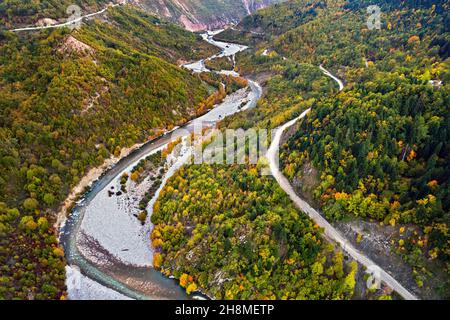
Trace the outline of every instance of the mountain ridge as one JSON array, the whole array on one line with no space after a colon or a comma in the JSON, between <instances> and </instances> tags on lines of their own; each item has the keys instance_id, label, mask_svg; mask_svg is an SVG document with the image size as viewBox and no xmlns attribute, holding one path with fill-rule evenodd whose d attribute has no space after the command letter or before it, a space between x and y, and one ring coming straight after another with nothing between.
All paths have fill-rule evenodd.
<instances>
[{"instance_id":1,"label":"mountain ridge","mask_svg":"<svg viewBox=\"0 0 450 320\"><path fill-rule=\"evenodd\" d=\"M150 0L139 0L133 2L141 6L147 10L184 26L187 29L191 31L199 31L207 29L215 29L223 27L227 25L238 23L243 17L269 5L284 1L282 0L233 0L227 1L211 0L200 2L192 0L160 0L156 1Z\"/></svg>"},{"instance_id":2,"label":"mountain ridge","mask_svg":"<svg viewBox=\"0 0 450 320\"><path fill-rule=\"evenodd\" d=\"M10 29L29 24L43 24L60 22L70 20L76 12L72 12L72 15L67 11L71 5L76 5L79 9L81 14L85 14L93 12L114 4L125 4L143 9L149 13L155 15L182 26L190 31L198 31L216 29L232 24L236 24L247 15L275 3L279 3L286 0L231 0L227 1L215 0L200 1L192 0L117 0L113 1L103 0L81 0L71 1L65 0L58 3L46 2L38 0L31 3L21 0L6 0L0 4L0 24Z\"/></svg>"}]
</instances>

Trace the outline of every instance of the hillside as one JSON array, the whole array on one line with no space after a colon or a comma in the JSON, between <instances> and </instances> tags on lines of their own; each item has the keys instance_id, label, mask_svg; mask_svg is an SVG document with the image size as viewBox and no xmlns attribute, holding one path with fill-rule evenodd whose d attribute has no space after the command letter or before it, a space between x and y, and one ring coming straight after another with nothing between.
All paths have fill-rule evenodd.
<instances>
[{"instance_id":1,"label":"hillside","mask_svg":"<svg viewBox=\"0 0 450 320\"><path fill-rule=\"evenodd\" d=\"M235 165L209 165L203 164L184 167L168 182L155 205L152 221L155 225L152 235L152 243L161 253L154 256L154 265L167 275L174 275L189 293L199 288L216 299L254 299L258 300L275 299L350 299L355 292L356 263L345 261L344 256L337 248L323 240L322 233L307 216L297 210L274 180L268 177L260 177L257 166Z\"/></svg>"},{"instance_id":2,"label":"hillside","mask_svg":"<svg viewBox=\"0 0 450 320\"><path fill-rule=\"evenodd\" d=\"M317 66L322 64L346 82L346 89L335 96L323 97L310 103L313 111L299 126L280 151L285 174L301 194L320 208L328 219L347 229L351 226L381 225L381 232L390 232L387 247L396 262L395 255L409 265L401 275L405 280L414 279L410 285L424 297L448 297L448 240L449 208L448 197L449 135L448 118L450 67L449 56L448 1L404 1L395 4L389 1L373 1L383 9L382 30L369 30L367 26L367 4L356 1L292 1L275 8L267 8L245 19L233 30L228 30L217 37L224 39L237 39L241 42L254 44L257 58L251 58L244 54L237 60L242 70L257 73L264 70L278 70L287 62ZM359 238L367 247L373 234L360 228ZM270 56L261 57L262 49L268 49ZM233 123L242 123L239 115ZM298 71L290 77L295 80Z\"/></svg>"},{"instance_id":3,"label":"hillside","mask_svg":"<svg viewBox=\"0 0 450 320\"><path fill-rule=\"evenodd\" d=\"M44 19L51 19L57 21L65 21L72 13L67 13L66 11L69 6L75 5L81 8L81 12L85 14L101 10L103 8L112 1L108 0L38 0L34 1L18 0L5 0L0 3L0 27L11 29L18 26L39 24Z\"/></svg>"},{"instance_id":4,"label":"hillside","mask_svg":"<svg viewBox=\"0 0 450 320\"><path fill-rule=\"evenodd\" d=\"M119 156L122 149L147 140L174 126L182 123L195 116L203 102L216 88L177 66L178 61L192 60L212 54L216 50L205 43L200 37L173 25L169 25L146 13L128 8L115 8L102 17L90 21L79 30L58 29L26 33L2 32L0 44L0 204L0 255L1 275L0 298L45 299L58 299L64 294L64 253L58 248L54 229L55 213L70 191L90 168L100 165L111 156Z\"/></svg>"},{"instance_id":5,"label":"hillside","mask_svg":"<svg viewBox=\"0 0 450 320\"><path fill-rule=\"evenodd\" d=\"M230 24L236 24L244 17L249 14L274 3L281 2L285 0L231 0L227 1L213 0L200 1L190 0L177 0L179 1L169 0L156 1L148 0L135 1L147 10L157 14L179 24L183 25L186 29L194 31L209 29L217 29Z\"/></svg>"},{"instance_id":6,"label":"hillside","mask_svg":"<svg viewBox=\"0 0 450 320\"><path fill-rule=\"evenodd\" d=\"M127 3L128 5L136 7L184 27L188 30L195 31L220 28L226 25L238 23L245 16L259 9L274 3L281 2L285 0L231 0L227 1L215 0L198 1L196 0L125 0L121 1L117 0L112 1L108 0L83 0L43 1L5 0L0 3L0 26L9 29L14 28L19 26L61 22L76 18L73 11L69 13L65 11L72 5L78 6L82 15L98 11L113 3Z\"/></svg>"},{"instance_id":7,"label":"hillside","mask_svg":"<svg viewBox=\"0 0 450 320\"><path fill-rule=\"evenodd\" d=\"M318 300L353 299L450 299L449 197L450 157L450 62L449 1L331 0L250 1L244 0L130 0L126 6L109 7L106 12L84 20L80 29L59 28L27 32L9 32L3 28L41 24L48 18L61 22L67 19L66 7L75 2L86 14L107 7L108 0L43 1L7 0L0 2L0 292L0 299L66 299L66 257L74 257L59 246L55 225L57 213L71 208L64 200L91 170L115 162L135 147L201 115L235 91L257 81L263 94L254 108L242 109L253 90L246 89L249 96L236 101L237 112L217 123L218 130L260 128L272 131L293 119L299 120L267 144L280 146L280 170L287 179L283 181L260 173L269 165L264 157L254 165L246 155L242 164L185 164L165 181L170 164L158 161L183 145L168 134L158 141L168 146L135 165L136 158L129 157L108 173L94 190L103 193L95 207L90 206L92 233L105 231L104 216L116 232L129 239L133 230L109 217L132 217L142 238L144 266L107 264L94 270L143 293L159 291L161 283L178 284L167 278L174 277L187 294L200 292L217 299L279 299ZM188 30L213 29L232 23L231 27L214 38L249 45L248 49L231 56L214 55L219 50ZM192 73L179 65L210 56L214 58L199 62L212 70L231 69L241 76L235 78L216 73ZM367 267L373 262L394 278L375 288L368 283ZM378 5L382 11L380 29L369 28L367 6ZM92 236L93 256L101 263L111 251ZM132 250L119 240L108 243L114 250L127 253ZM91 281L127 295L117 287L91 277ZM306 201L304 206L290 201L295 193ZM202 141L201 151L213 146L213 138ZM254 147L250 138L244 143L246 151ZM86 209L94 202L88 200L79 204ZM102 233L109 240L119 239L109 233ZM76 239L83 231L69 232ZM346 241L331 236L330 229ZM148 144L155 153L159 145ZM125 194L133 201L118 199ZM214 149L215 157L225 156ZM233 137L232 150L238 149ZM153 211L147 211L154 199Z\"/></svg>"},{"instance_id":8,"label":"hillside","mask_svg":"<svg viewBox=\"0 0 450 320\"><path fill-rule=\"evenodd\" d=\"M295 117L308 108L313 108L308 117L286 135L281 150L281 163L284 173L302 196L323 213L343 233L349 230L349 241L387 270L412 292L425 299L449 298L448 267L448 192L449 90L448 1L404 1L395 4L390 1L373 1L383 9L382 30L369 30L367 26L367 4L356 1L311 1L297 0L264 9L246 18L236 26L220 34L215 38L252 45L252 50L238 54L237 65L240 72L257 79L265 85L265 94L255 109L242 112L224 120L220 127L227 128L276 127ZM267 245L260 243L255 250L268 249L275 263L266 265L264 253L257 258L232 251L227 243L242 245L239 240L254 236L255 228L233 233L220 230L226 226L249 226L253 218L266 215L266 209L258 203L274 199L261 188L267 182L265 178L246 178L230 196L229 190L220 189L233 201L242 193L251 193L253 186L257 185L256 210L228 208L225 200L218 208L200 207L193 196L174 202L178 190L198 191L197 196L207 199L213 182L209 180L210 171L221 170L220 177L230 175L235 179L246 177L254 169L248 166L199 168L191 166L184 169L170 182L155 211L155 223L165 231L154 235L161 247L161 264L167 274L176 269L176 277L186 275L190 280L187 284L199 284L217 297L248 297L251 292L264 290L264 297L277 298L285 294L292 298L301 297L306 284L298 279L287 284L280 279L281 288L256 279L265 272L274 276L285 261L277 255L286 248L275 241ZM274 221L267 217L263 236L273 240L290 226L279 227L274 213ZM207 265L218 274L227 276L229 283L217 286L215 277L204 275L205 254L218 264ZM336 84L328 81L318 67L322 64L345 81L345 89L338 94ZM180 228L184 227L194 231L173 242L167 235L168 226L175 221ZM241 274L233 274L237 264L230 256L229 261L215 260L223 250L239 257ZM168 215L168 208L176 208L184 214L174 217ZM322 292L319 285L309 292L309 299ZM258 269L250 269L245 261L251 257ZM190 211L198 212L199 216L191 217Z\"/></svg>"}]
</instances>

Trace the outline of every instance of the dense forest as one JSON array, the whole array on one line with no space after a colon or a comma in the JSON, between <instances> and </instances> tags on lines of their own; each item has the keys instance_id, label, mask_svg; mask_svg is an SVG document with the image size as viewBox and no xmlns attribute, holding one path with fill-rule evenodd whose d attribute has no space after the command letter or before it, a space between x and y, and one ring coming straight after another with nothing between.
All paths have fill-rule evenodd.
<instances>
[{"instance_id":1,"label":"dense forest","mask_svg":"<svg viewBox=\"0 0 450 320\"><path fill-rule=\"evenodd\" d=\"M69 6L76 5L80 7L82 14L86 14L103 9L112 0L28 0L3 0L0 4L0 27L10 29L19 25L34 25L41 19L48 18L64 22L71 16L66 11Z\"/></svg>"},{"instance_id":2,"label":"dense forest","mask_svg":"<svg viewBox=\"0 0 450 320\"><path fill-rule=\"evenodd\" d=\"M152 235L152 244L158 251L154 256L154 266L168 276L174 275L189 294L199 289L217 299L349 299L354 295L357 268L356 262L346 263L343 254L321 238L321 230L304 214L296 210L287 196L272 178L260 178L257 167L252 166L192 165L181 168L168 182L155 205L151 219L155 225Z\"/></svg>"},{"instance_id":3,"label":"dense forest","mask_svg":"<svg viewBox=\"0 0 450 320\"><path fill-rule=\"evenodd\" d=\"M394 244L392 254L399 254L411 267L418 287L422 288L425 277L433 277L433 271L428 268L431 262L448 273L448 232L449 214L448 155L449 127L448 108L450 104L449 85L449 30L448 1L404 1L396 3L389 1L373 1L383 10L381 30L370 30L367 25L367 4L356 1L291 1L284 4L272 6L247 17L238 25L218 35L218 39L252 45L252 49L237 56L237 70L265 85L265 94L255 109L245 111L222 121L221 128L276 127L311 107L312 112L281 149L283 171L303 195L317 204L330 221L359 218L378 221L383 225L397 226L400 237ZM321 64L344 80L346 88L339 94L336 85L318 69ZM182 247L163 247L162 257L186 250ZM439 284L439 295L444 298L449 296L448 281ZM414 232L402 237L405 227L412 227ZM318 171L315 176L305 177L312 168ZM224 167L225 172L232 172L237 169ZM219 244L218 238L214 237L211 243ZM198 185L196 181L189 180L189 184ZM193 179L201 179L201 175L194 175ZM200 272L194 269L194 277ZM305 181L311 185L301 185Z\"/></svg>"},{"instance_id":4,"label":"dense forest","mask_svg":"<svg viewBox=\"0 0 450 320\"><path fill-rule=\"evenodd\" d=\"M63 297L64 285L64 252L59 248L53 227L55 210L90 167L98 166L111 156L118 156L122 148L147 140L203 112L224 95L214 93L222 90L221 79L208 79L193 75L177 66L178 60L187 61L215 53L216 49L202 41L200 37L141 12L130 8L114 8L100 19L90 21L79 30L59 29L17 34L2 31L0 45L0 234L0 253L1 275L0 298L42 299Z\"/></svg>"},{"instance_id":5,"label":"dense forest","mask_svg":"<svg viewBox=\"0 0 450 320\"><path fill-rule=\"evenodd\" d=\"M281 149L281 168L298 192L322 212L330 222L365 220L396 228L400 238L392 237L392 251L411 265L418 288L429 285L424 280L435 276L430 265L448 275L439 285L439 297L450 298L449 261L449 166L450 44L449 1L329 0L293 0L258 11L216 38L250 45L250 49L237 54L235 70L263 85L264 93L256 107L223 119L218 128L275 128L309 108L313 111L285 135ZM88 171L139 142L145 142L208 111L230 93L248 85L246 79L210 73L192 74L179 66L186 62L210 56L218 50L196 35L130 6L109 9L105 14L85 21L80 30L58 29L16 34L3 29L32 24L43 18L67 19L66 6L77 3L87 13L106 7L108 0L44 1L5 0L0 5L0 299L65 299L65 259L54 228L55 214L70 191ZM273 178L259 175L264 160L258 165L191 165L182 167L165 185L153 209L151 243L155 250L153 265L167 276L174 276L189 294L199 290L217 299L348 299L361 297L357 283L363 270L353 261L347 261L341 249L328 242L317 225L295 207ZM123 181L144 179L149 170L161 166L160 153L139 163ZM369 29L367 6L381 6L381 29ZM233 69L232 60L222 58L204 62L211 70ZM142 223L147 217L145 207L161 181L162 176L139 204ZM320 64L345 81L345 89L339 93L336 83L319 69ZM390 294L379 290L372 298L389 299Z\"/></svg>"},{"instance_id":6,"label":"dense forest","mask_svg":"<svg viewBox=\"0 0 450 320\"><path fill-rule=\"evenodd\" d=\"M272 70L280 64L277 57L317 67L322 64L346 81L346 89L335 96L322 96L309 104L301 103L300 111L312 106L312 112L282 149L282 163L285 174L307 198L313 198L331 221L350 217L377 220L387 225L398 226L401 234L407 225L419 227L412 235L398 240L393 249L412 265L414 273L432 274L421 261L441 260L437 264L448 271L449 175L449 125L448 108L450 104L449 87L449 10L447 1L371 1L369 5L379 5L382 11L381 30L370 30L367 25L369 3L354 1L293 1L287 4L269 8L247 18L234 29L219 35L223 40L238 36L240 42L254 44L259 51L269 48L272 56ZM240 58L237 65L251 73L255 68L244 58ZM309 177L311 166L319 170L315 181ZM442 283L441 296L448 296L448 283ZM424 283L419 275L415 280L420 288Z\"/></svg>"},{"instance_id":7,"label":"dense forest","mask_svg":"<svg viewBox=\"0 0 450 320\"><path fill-rule=\"evenodd\" d=\"M183 25L189 30L194 30L217 29L230 24L239 22L245 16L258 9L271 4L280 2L285 0L229 0L225 1L221 0L162 0L158 1L150 0L141 0L138 4L151 12L164 16L174 23Z\"/></svg>"}]
</instances>

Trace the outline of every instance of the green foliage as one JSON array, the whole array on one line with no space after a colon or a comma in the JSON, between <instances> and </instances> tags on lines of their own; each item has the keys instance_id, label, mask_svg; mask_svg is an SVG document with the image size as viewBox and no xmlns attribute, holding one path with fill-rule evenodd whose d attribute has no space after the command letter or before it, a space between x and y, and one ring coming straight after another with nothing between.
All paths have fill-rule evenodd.
<instances>
[{"instance_id":1,"label":"green foliage","mask_svg":"<svg viewBox=\"0 0 450 320\"><path fill-rule=\"evenodd\" d=\"M245 53L238 56L238 67L243 74L265 74L267 78L258 81L263 82L266 92L258 103L257 107L234 115L225 119L221 122L221 126L227 128L242 128L246 129L254 127L267 128L273 128L300 114L304 110L312 106L317 98L336 91L336 86L329 78L325 77L321 71L317 68L308 64L304 64L289 60L284 60L280 56L270 57L261 55L259 50L256 56L252 53Z\"/></svg>"},{"instance_id":2,"label":"green foliage","mask_svg":"<svg viewBox=\"0 0 450 320\"><path fill-rule=\"evenodd\" d=\"M210 70L218 71L225 70L233 70L234 68L233 63L230 57L219 57L221 58L217 58L210 60L205 60L205 66Z\"/></svg>"},{"instance_id":3,"label":"green foliage","mask_svg":"<svg viewBox=\"0 0 450 320\"><path fill-rule=\"evenodd\" d=\"M441 23L444 15L437 15L435 8L425 8L412 11L408 8L384 14L387 22L386 30L375 32L355 30L339 37L333 32L341 32L358 23L359 19L353 11L345 13L339 20L332 13L280 36L277 40L295 58L315 63L326 60L334 66L344 65L348 89L334 97L322 98L316 102L311 113L282 151L282 161L292 177L301 176L303 165L311 162L321 170L322 182L316 193L328 217L338 219L346 215L371 218L390 223L414 223L446 233L448 221L449 204L446 196L449 189L447 172L449 130L448 123L449 88L448 81L450 69L448 60L444 60L439 44L434 41L443 34ZM442 241L431 241L428 251L437 248L441 259L448 260L448 245ZM308 43L296 48L298 38L308 38ZM445 84L439 87L430 84L429 80L442 80ZM364 57L372 62L368 66L360 65ZM357 57L347 55L347 50L358 53ZM419 35L419 41L412 45L413 41L415 33ZM307 54L308 46L313 50L315 56ZM402 24L397 23L396 16L401 16ZM411 25L423 27L410 28ZM322 21L329 21L333 26Z\"/></svg>"},{"instance_id":4,"label":"green foliage","mask_svg":"<svg viewBox=\"0 0 450 320\"><path fill-rule=\"evenodd\" d=\"M153 244L160 252L156 256L155 265L159 266L165 274L173 274L180 279L181 284L191 290L190 283L194 283L213 296L222 299L346 299L352 297L351 278L354 282L354 272L344 278L344 272L336 272L345 268L343 260L334 254L333 250L324 245L320 231L306 215L298 212L289 199L272 178L259 177L256 166L192 165L180 169L167 183L154 207L154 212L151 218L155 226L152 236ZM187 280L187 275L191 276L193 280Z\"/></svg>"},{"instance_id":5,"label":"green foliage","mask_svg":"<svg viewBox=\"0 0 450 320\"><path fill-rule=\"evenodd\" d=\"M153 12L164 12L172 22L177 23L183 22L189 27L195 26L199 27L212 26L219 27L226 22L236 22L248 14L248 10L254 11L264 5L281 2L283 0L254 0L250 1L236 0L229 0L225 1L221 0L169 0L163 1L145 0L141 0L140 3L149 8Z\"/></svg>"},{"instance_id":6,"label":"green foliage","mask_svg":"<svg viewBox=\"0 0 450 320\"><path fill-rule=\"evenodd\" d=\"M200 78L176 66L178 60L188 60L208 55L215 51L196 35L161 21L140 11L127 8L118 8L108 11L108 22L92 19L79 30L72 32L62 29L16 34L5 33L0 42L0 174L0 260L2 279L0 299L57 299L64 296L64 253L58 246L53 227L56 209L89 168L100 165L113 154L118 156L121 149L154 137L164 130L185 122L194 116L198 105L210 95L211 86ZM10 6L17 2L7 1L0 5L16 17ZM49 1L36 1L31 4L47 6ZM23 14L33 15L33 8Z\"/></svg>"},{"instance_id":7,"label":"green foliage","mask_svg":"<svg viewBox=\"0 0 450 320\"><path fill-rule=\"evenodd\" d=\"M314 195L328 218L360 217L380 220L387 224L412 223L420 226L422 238L408 240L397 252L415 267L425 270L419 259L433 260L438 257L448 263L448 229L449 213L448 156L449 125L448 116L450 71L449 66L448 1L299 1L268 8L246 18L235 28L222 33L217 37L254 45L255 50L238 55L238 68L244 73L262 75L267 87L267 92L256 109L234 117L226 123L235 127L257 125L276 126L297 115L307 107L312 107L312 111L291 139L281 149L284 174L296 183L306 178L306 170L313 165L319 169L320 180ZM287 91L274 96L272 88L276 79L286 88L293 87L292 77L285 70L285 65L294 62L317 70L318 65L323 64L345 82L347 88L336 96L327 96L324 89L320 95L316 86L300 88L297 92ZM368 5L380 5L382 9L382 30L367 30ZM307 95L309 90L315 95L309 104L299 98ZM311 83L316 78L307 75L305 83ZM447 268L438 262L436 268ZM279 103L282 96L285 104ZM448 296L448 291L441 296Z\"/></svg>"},{"instance_id":8,"label":"green foliage","mask_svg":"<svg viewBox=\"0 0 450 320\"><path fill-rule=\"evenodd\" d=\"M86 14L91 12L98 11L106 6L111 0L35 0L31 1L27 0L3 0L0 4L0 25L4 25L8 28L14 27L18 24L29 24L36 23L37 19L46 18L58 19L61 18L68 18L69 16L66 11L70 5L77 5L82 9L82 13Z\"/></svg>"}]
</instances>

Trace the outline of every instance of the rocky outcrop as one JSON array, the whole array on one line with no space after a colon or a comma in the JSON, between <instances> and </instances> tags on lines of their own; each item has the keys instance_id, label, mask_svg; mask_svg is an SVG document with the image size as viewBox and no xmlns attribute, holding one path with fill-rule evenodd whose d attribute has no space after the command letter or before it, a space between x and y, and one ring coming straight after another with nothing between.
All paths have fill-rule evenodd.
<instances>
[{"instance_id":1,"label":"rocky outcrop","mask_svg":"<svg viewBox=\"0 0 450 320\"><path fill-rule=\"evenodd\" d=\"M216 29L229 25L238 23L243 17L269 5L283 1L285 0L230 0L226 1L214 0L204 0L200 1L190 0L139 0L139 5L148 11L177 23L192 31L196 31Z\"/></svg>"},{"instance_id":2,"label":"rocky outcrop","mask_svg":"<svg viewBox=\"0 0 450 320\"><path fill-rule=\"evenodd\" d=\"M70 35L65 40L58 48L58 52L69 55L71 54L75 54L83 56L87 55L91 55L94 54L95 50L93 48Z\"/></svg>"}]
</instances>

